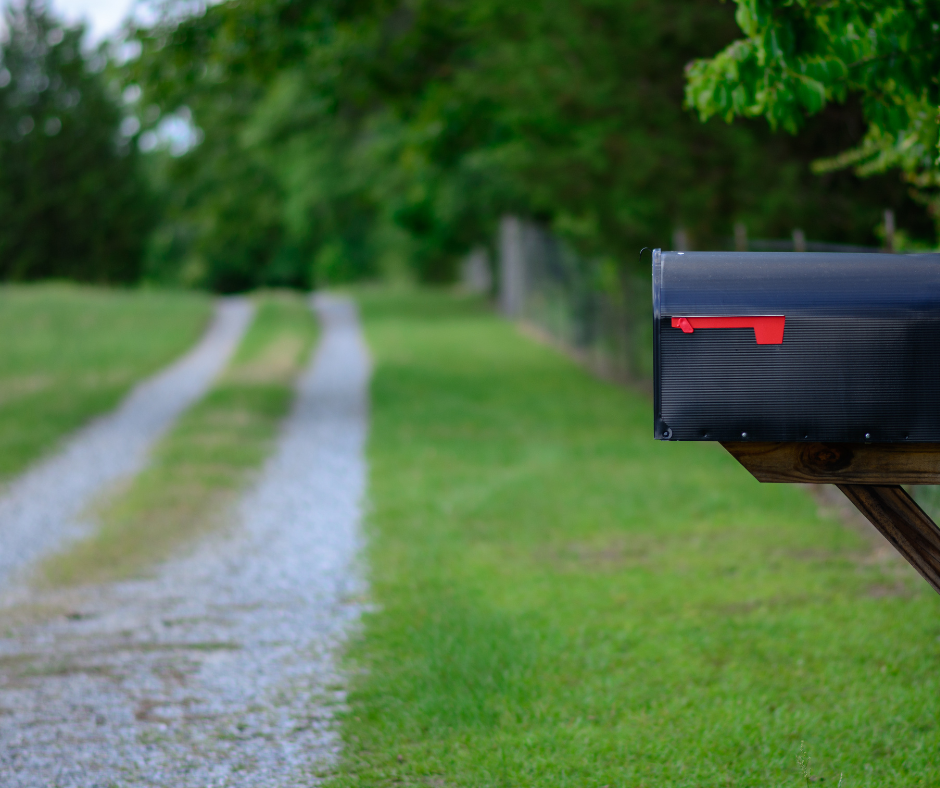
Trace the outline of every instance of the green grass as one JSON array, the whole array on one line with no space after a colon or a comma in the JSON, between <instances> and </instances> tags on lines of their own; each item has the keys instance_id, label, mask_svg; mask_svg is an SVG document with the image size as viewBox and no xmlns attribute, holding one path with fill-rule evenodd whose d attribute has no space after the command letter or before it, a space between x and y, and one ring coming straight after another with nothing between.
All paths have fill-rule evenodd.
<instances>
[{"instance_id":1,"label":"green grass","mask_svg":"<svg viewBox=\"0 0 940 788\"><path fill-rule=\"evenodd\" d=\"M98 532L43 563L41 577L47 584L66 585L113 580L140 574L194 537L226 521L236 494L244 487L270 451L280 423L292 401L294 379L309 356L316 332L315 321L305 299L296 294L266 294L258 298L258 312L227 370L205 398L184 415L157 447L150 465L131 483L130 487L102 508Z\"/></svg>"},{"instance_id":2,"label":"green grass","mask_svg":"<svg viewBox=\"0 0 940 788\"><path fill-rule=\"evenodd\" d=\"M0 286L0 480L10 477L56 445L61 438L96 415L113 408L134 383L178 357L197 340L210 315L210 300L203 295L176 292L115 290L61 284Z\"/></svg>"},{"instance_id":3,"label":"green grass","mask_svg":"<svg viewBox=\"0 0 940 788\"><path fill-rule=\"evenodd\" d=\"M717 445L654 442L650 402L642 396L593 379L555 353L525 339L474 302L441 295L371 296L361 298L376 369L373 383L369 536L373 608L348 656L353 685L341 726L346 750L331 786L805 786L797 761L804 740L813 775L846 787L940 785L940 599L906 567L871 561L871 544L833 520L823 518L805 491L788 485L759 485Z\"/></svg>"}]
</instances>

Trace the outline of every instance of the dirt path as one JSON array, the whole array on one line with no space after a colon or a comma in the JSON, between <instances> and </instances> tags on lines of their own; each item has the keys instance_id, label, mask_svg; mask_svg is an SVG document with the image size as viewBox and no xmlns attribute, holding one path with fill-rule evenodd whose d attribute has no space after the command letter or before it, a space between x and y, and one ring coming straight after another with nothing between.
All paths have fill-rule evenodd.
<instances>
[{"instance_id":1,"label":"dirt path","mask_svg":"<svg viewBox=\"0 0 940 788\"><path fill-rule=\"evenodd\" d=\"M59 452L31 469L13 482L0 498L0 590L6 589L17 573L41 556L86 533L92 526L83 514L96 497L118 482L139 472L145 463L148 450L179 414L201 397L229 359L251 319L253 308L249 300L238 298L219 301L213 321L199 343L177 362L133 389L115 412L94 421L71 438Z\"/></svg>"},{"instance_id":2,"label":"dirt path","mask_svg":"<svg viewBox=\"0 0 940 788\"><path fill-rule=\"evenodd\" d=\"M337 644L359 612L360 581L354 565L359 542L360 505L365 483L366 394L369 366L354 309L347 301L318 300L324 333L314 362L299 383L297 401L262 477L240 505L238 526L196 546L192 554L161 568L156 578L44 596L41 615L9 603L4 612L8 625L0 644L0 765L3 786L200 786L298 786L316 783L316 773L329 765L338 745L329 725L333 709L343 696L333 657Z\"/></svg>"}]
</instances>

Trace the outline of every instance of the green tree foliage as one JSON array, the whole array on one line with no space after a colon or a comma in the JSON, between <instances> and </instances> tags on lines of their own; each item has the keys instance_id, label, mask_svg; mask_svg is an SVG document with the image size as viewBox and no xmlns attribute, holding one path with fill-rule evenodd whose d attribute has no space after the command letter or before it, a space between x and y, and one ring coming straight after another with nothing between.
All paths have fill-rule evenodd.
<instances>
[{"instance_id":1,"label":"green tree foliage","mask_svg":"<svg viewBox=\"0 0 940 788\"><path fill-rule=\"evenodd\" d=\"M8 38L3 45L0 72L0 278L17 281L56 276L95 282L129 282L137 279L143 245L153 225L153 202L149 199L135 149L121 132L122 116L117 101L109 94L101 68L91 69L81 50L82 27L65 27L34 0L22 5L8 5L4 15Z\"/></svg>"},{"instance_id":2,"label":"green tree foliage","mask_svg":"<svg viewBox=\"0 0 940 788\"><path fill-rule=\"evenodd\" d=\"M938 155L938 113L940 109L940 6L932 0L737 0L736 20L746 36L731 43L714 57L694 62L688 70L687 99L704 120L716 114L729 120L735 117L765 117L772 127L797 132L807 117L821 112L832 102L842 103L853 97L860 101L867 129L861 142L817 164L819 172L853 165L861 176L899 167L922 201L930 202L934 216L939 219L940 159Z\"/></svg>"},{"instance_id":3,"label":"green tree foliage","mask_svg":"<svg viewBox=\"0 0 940 788\"><path fill-rule=\"evenodd\" d=\"M536 0L520 6L491 2L485 23L475 38L481 42L474 69L466 69L467 80L492 103L509 132L502 156L525 191L529 209L546 216L587 252L616 254L630 260L641 245L669 245L672 228L684 226L700 248L724 244L735 220L744 221L754 236L785 237L798 225L817 239L871 244L871 231L887 203L909 218L911 206L895 183L887 190L883 181L861 190L856 178L813 178L807 162L839 150L830 139L857 141L851 137L852 108L820 117L807 137L780 142L754 124L697 124L683 106L683 65L737 35L729 6L707 0L677 3Z\"/></svg>"},{"instance_id":4,"label":"green tree foliage","mask_svg":"<svg viewBox=\"0 0 940 788\"><path fill-rule=\"evenodd\" d=\"M917 216L902 187L888 178L862 187L852 174L812 175L808 163L859 143L863 129L857 104L822 112L805 136L783 141L755 123L701 125L684 106L684 65L730 44L739 33L730 7L710 0L532 0L522 5L480 0L229 0L186 18L170 4L164 22L137 34L143 53L127 70L127 80L144 88L140 115L155 128L171 112L188 111L203 135L203 142L181 157L165 157L163 175L174 210L151 251L154 275L182 277L220 289L356 278L370 274L391 247L397 247L424 281L449 281L461 254L493 237L498 217L508 209L550 224L586 253L634 260L641 245L669 245L673 229L684 226L700 248L724 243L735 220L744 220L754 236L786 236L797 225L818 239L869 244L884 207L894 207L904 221Z\"/></svg>"},{"instance_id":5,"label":"green tree foliage","mask_svg":"<svg viewBox=\"0 0 940 788\"><path fill-rule=\"evenodd\" d=\"M368 246L375 216L371 195L369 155L362 150L363 114L349 96L356 90L345 86L343 63L349 45L336 39L342 8L323 3L256 2L223 3L180 23L175 15L154 28L138 31L143 55L128 68L128 79L143 86L142 114L153 113L152 125L181 108L193 117L203 134L201 145L178 157L163 155L162 169L171 214L150 254L151 275L159 279L182 276L185 280L228 292L263 285L309 286L319 270L321 279L348 280L372 273L373 258Z\"/></svg>"}]
</instances>

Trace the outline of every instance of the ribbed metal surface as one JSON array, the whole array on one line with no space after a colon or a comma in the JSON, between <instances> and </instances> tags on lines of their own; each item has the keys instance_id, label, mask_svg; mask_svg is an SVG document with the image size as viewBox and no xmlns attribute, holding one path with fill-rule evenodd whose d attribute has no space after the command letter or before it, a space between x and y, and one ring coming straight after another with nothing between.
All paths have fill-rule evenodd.
<instances>
[{"instance_id":1,"label":"ribbed metal surface","mask_svg":"<svg viewBox=\"0 0 940 788\"><path fill-rule=\"evenodd\" d=\"M653 287L655 362L655 436L664 439L855 442L940 442L940 255L824 254L668 252L653 251ZM672 317L784 315L787 321L782 345L757 345L753 329L705 329L686 334L670 325Z\"/></svg>"},{"instance_id":2,"label":"ribbed metal surface","mask_svg":"<svg viewBox=\"0 0 940 788\"><path fill-rule=\"evenodd\" d=\"M940 254L909 255L806 253L660 252L654 263L654 272L660 279L660 308L662 316L785 315L789 317L936 317L940 308Z\"/></svg>"},{"instance_id":3,"label":"ribbed metal surface","mask_svg":"<svg viewBox=\"0 0 940 788\"><path fill-rule=\"evenodd\" d=\"M777 441L883 442L940 441L940 311L934 319L787 316L784 340L781 345L756 345L753 329L709 329L687 334L670 326L670 317L663 308L658 334L657 438L670 428L672 440L740 440Z\"/></svg>"}]
</instances>

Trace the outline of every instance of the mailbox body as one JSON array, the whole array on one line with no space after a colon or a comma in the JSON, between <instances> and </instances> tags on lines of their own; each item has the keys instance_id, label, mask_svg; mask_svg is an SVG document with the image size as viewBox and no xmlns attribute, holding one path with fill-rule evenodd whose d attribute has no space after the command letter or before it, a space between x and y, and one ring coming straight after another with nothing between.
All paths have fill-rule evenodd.
<instances>
[{"instance_id":1,"label":"mailbox body","mask_svg":"<svg viewBox=\"0 0 940 788\"><path fill-rule=\"evenodd\" d=\"M872 442L940 442L940 255L689 252L653 252L654 352L654 437L666 440Z\"/></svg>"}]
</instances>

